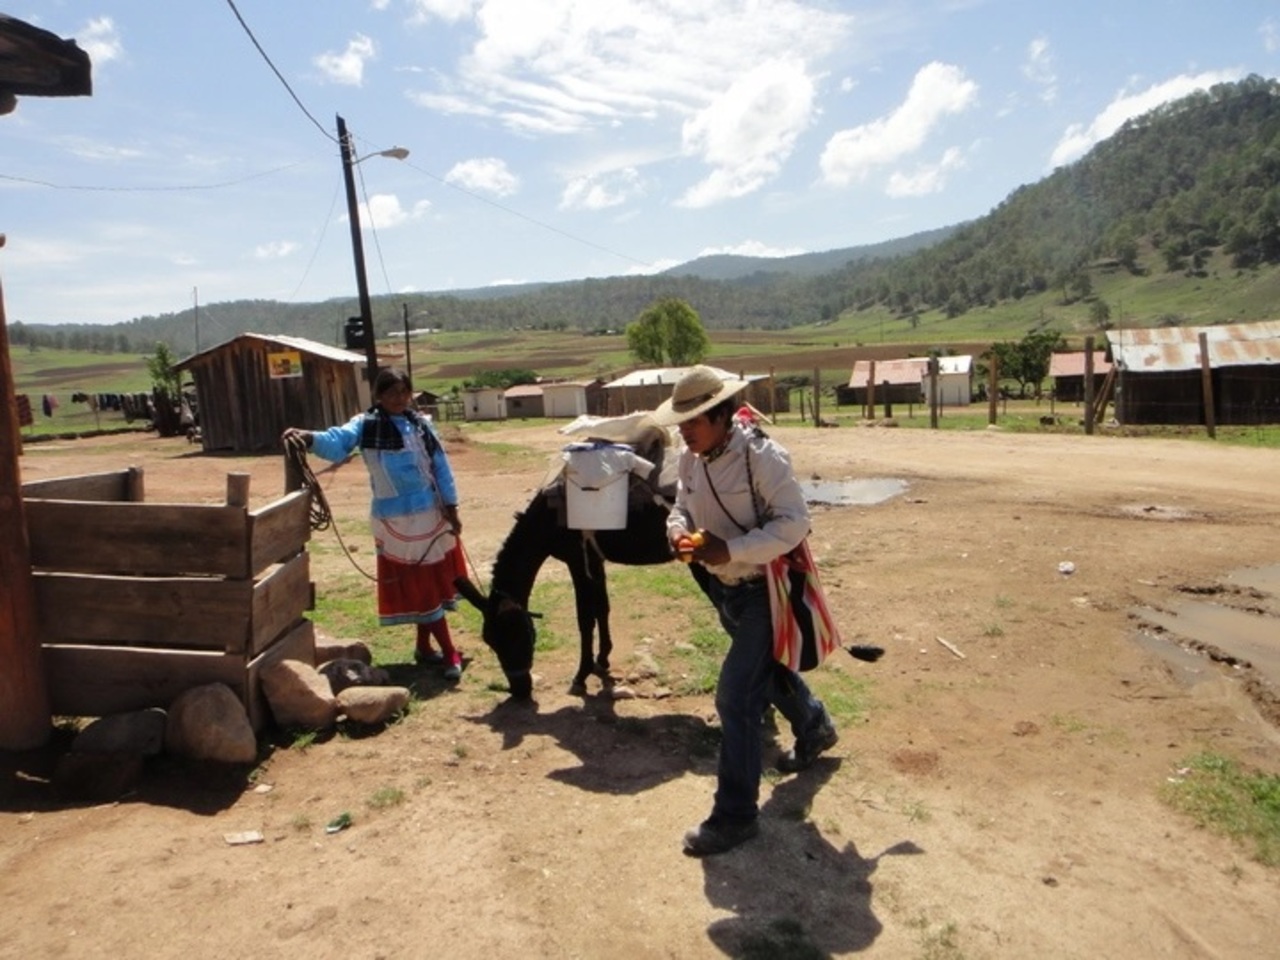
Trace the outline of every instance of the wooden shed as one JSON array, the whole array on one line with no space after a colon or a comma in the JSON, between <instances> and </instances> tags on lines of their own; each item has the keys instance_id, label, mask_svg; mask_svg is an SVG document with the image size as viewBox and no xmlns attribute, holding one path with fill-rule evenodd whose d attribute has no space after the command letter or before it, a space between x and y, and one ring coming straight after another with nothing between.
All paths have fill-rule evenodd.
<instances>
[{"instance_id":1,"label":"wooden shed","mask_svg":"<svg viewBox=\"0 0 1280 960\"><path fill-rule=\"evenodd\" d=\"M877 360L858 360L854 363L848 385L836 387L837 401L841 404L866 406L868 397L868 381L874 376L874 400L876 404L918 404L924 401L921 384L928 368L928 357Z\"/></svg>"},{"instance_id":2,"label":"wooden shed","mask_svg":"<svg viewBox=\"0 0 1280 960\"><path fill-rule=\"evenodd\" d=\"M297 337L246 333L187 358L174 366L190 375L196 388L202 445L205 451L225 450L249 452L278 450L280 433L289 426L320 430L345 421L370 405L368 385L364 378L364 355Z\"/></svg>"},{"instance_id":3,"label":"wooden shed","mask_svg":"<svg viewBox=\"0 0 1280 960\"><path fill-rule=\"evenodd\" d=\"M544 398L543 387L538 384L518 384L507 389L504 393L504 400L507 417L524 419L531 418L544 418Z\"/></svg>"},{"instance_id":4,"label":"wooden shed","mask_svg":"<svg viewBox=\"0 0 1280 960\"><path fill-rule=\"evenodd\" d=\"M1280 321L1195 327L1165 327L1109 331L1108 337L1116 373L1115 416L1121 424L1202 424L1210 422L1207 413L1212 402L1212 422L1222 425L1250 425L1280 422Z\"/></svg>"},{"instance_id":5,"label":"wooden shed","mask_svg":"<svg viewBox=\"0 0 1280 960\"><path fill-rule=\"evenodd\" d=\"M674 384L691 368L687 367L651 368L634 371L603 386L607 400L604 416L622 416L639 411L653 410L670 397ZM772 380L768 375L744 374L749 384L739 396L766 415L789 411L789 398L786 390L771 389ZM736 374L711 366L713 370L724 379L734 378Z\"/></svg>"},{"instance_id":6,"label":"wooden shed","mask_svg":"<svg viewBox=\"0 0 1280 960\"><path fill-rule=\"evenodd\" d=\"M1068 403L1082 403L1084 399L1085 365L1086 354L1083 350L1076 352L1057 352L1051 355L1049 375L1053 380L1053 395L1055 400ZM1093 351L1093 396L1099 396L1107 374L1111 369L1111 363L1107 360L1105 351Z\"/></svg>"}]
</instances>

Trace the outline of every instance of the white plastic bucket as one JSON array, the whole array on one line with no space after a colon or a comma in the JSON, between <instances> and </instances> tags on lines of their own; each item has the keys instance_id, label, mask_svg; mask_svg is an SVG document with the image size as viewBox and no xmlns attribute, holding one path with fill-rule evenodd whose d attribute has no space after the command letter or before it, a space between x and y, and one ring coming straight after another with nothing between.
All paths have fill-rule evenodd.
<instances>
[{"instance_id":1,"label":"white plastic bucket","mask_svg":"<svg viewBox=\"0 0 1280 960\"><path fill-rule=\"evenodd\" d=\"M627 524L628 477L637 459L630 447L622 445L594 445L584 448L572 445L565 448L567 463L566 472L567 527L579 530L605 530L624 529Z\"/></svg>"}]
</instances>

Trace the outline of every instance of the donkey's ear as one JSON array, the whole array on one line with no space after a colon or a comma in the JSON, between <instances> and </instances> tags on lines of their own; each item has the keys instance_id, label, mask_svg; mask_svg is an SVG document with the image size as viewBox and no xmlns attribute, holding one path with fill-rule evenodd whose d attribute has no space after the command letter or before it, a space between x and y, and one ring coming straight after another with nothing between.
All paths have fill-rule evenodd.
<instances>
[{"instance_id":1,"label":"donkey's ear","mask_svg":"<svg viewBox=\"0 0 1280 960\"><path fill-rule=\"evenodd\" d=\"M487 599L473 583L466 576L460 576L454 579L454 585L459 594L479 610L484 611L487 605Z\"/></svg>"}]
</instances>

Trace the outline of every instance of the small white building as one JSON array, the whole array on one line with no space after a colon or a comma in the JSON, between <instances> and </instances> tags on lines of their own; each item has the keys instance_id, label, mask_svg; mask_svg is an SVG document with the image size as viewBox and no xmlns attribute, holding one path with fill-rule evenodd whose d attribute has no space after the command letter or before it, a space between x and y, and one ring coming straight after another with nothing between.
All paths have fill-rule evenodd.
<instances>
[{"instance_id":1,"label":"small white building","mask_svg":"<svg viewBox=\"0 0 1280 960\"><path fill-rule=\"evenodd\" d=\"M464 416L466 420L505 420L507 415L505 392L501 387L473 387L463 390Z\"/></svg>"},{"instance_id":2,"label":"small white building","mask_svg":"<svg viewBox=\"0 0 1280 960\"><path fill-rule=\"evenodd\" d=\"M588 413L587 390L587 383L581 382L559 382L542 384L543 408L544 416L548 418L566 418L571 419Z\"/></svg>"},{"instance_id":3,"label":"small white building","mask_svg":"<svg viewBox=\"0 0 1280 960\"><path fill-rule=\"evenodd\" d=\"M938 358L938 380L937 401L940 406L966 406L970 404L972 395L972 355L942 356ZM927 404L931 398L931 377L926 366L921 376L922 401Z\"/></svg>"}]
</instances>

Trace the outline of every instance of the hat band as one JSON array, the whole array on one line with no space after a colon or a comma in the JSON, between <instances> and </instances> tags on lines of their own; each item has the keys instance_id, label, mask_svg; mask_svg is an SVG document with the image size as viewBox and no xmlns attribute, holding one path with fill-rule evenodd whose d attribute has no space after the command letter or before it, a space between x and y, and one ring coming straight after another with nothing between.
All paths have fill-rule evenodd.
<instances>
[{"instance_id":1,"label":"hat band","mask_svg":"<svg viewBox=\"0 0 1280 960\"><path fill-rule=\"evenodd\" d=\"M716 390L693 398L672 401L672 409L678 412L682 413L694 408L716 397L720 391Z\"/></svg>"}]
</instances>

